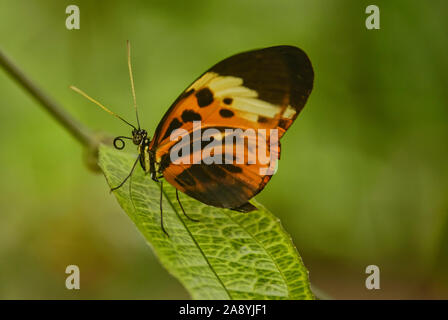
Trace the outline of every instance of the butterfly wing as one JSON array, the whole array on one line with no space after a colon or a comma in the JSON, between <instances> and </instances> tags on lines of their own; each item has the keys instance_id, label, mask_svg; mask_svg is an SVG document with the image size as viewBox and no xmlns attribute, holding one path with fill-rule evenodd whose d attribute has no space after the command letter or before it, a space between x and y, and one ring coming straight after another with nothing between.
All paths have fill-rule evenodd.
<instances>
[{"instance_id":1,"label":"butterfly wing","mask_svg":"<svg viewBox=\"0 0 448 320\"><path fill-rule=\"evenodd\" d=\"M182 93L165 115L157 128L150 146L155 155L165 179L181 191L202 202L214 206L249 211L255 208L246 202L262 190L271 177L272 173L265 174L273 162L263 163L257 159L255 163L225 163L224 158L236 159L239 155L238 151L244 150L247 159L251 154L258 154L258 150L261 146L270 158L278 159L280 155L280 147L279 140L294 121L305 104L312 89L314 74L310 61L304 52L298 48L290 46L277 46L238 54L220 62L208 70ZM265 129L265 135L255 141L256 148L251 148L251 137L239 142L241 149L236 145L233 150L224 150L220 153L215 150L214 156L223 158L222 163L202 163L194 164L172 163L170 155L171 149L177 144L177 140L172 141L169 136L177 129L184 129L191 138L186 142L193 149L194 143L201 143L194 135L193 121L201 121L201 132L209 128L214 128L220 132L221 138L214 137L213 141L226 139L226 129L256 130ZM277 136L271 137L271 129L277 129ZM194 153L190 153L190 163L194 163ZM202 149L208 148L202 142Z\"/></svg>"},{"instance_id":2,"label":"butterfly wing","mask_svg":"<svg viewBox=\"0 0 448 320\"><path fill-rule=\"evenodd\" d=\"M273 141L273 137L268 138L263 135L258 135L253 129L243 130L239 127L220 127L216 126L210 127L206 125L182 136L182 140L169 149L165 149L166 145L158 151L161 157L160 168L165 178L179 190L200 201L209 205L243 211L250 211L255 208L246 202L264 188L266 184L270 179L274 169L275 161L279 158L280 148L279 142L270 145L269 139ZM173 160L171 154L179 155L178 151L185 147L187 151L181 153L177 159ZM258 155L261 149L264 154L264 163ZM224 143L228 138L232 139L230 143ZM196 159L202 160L195 165ZM236 134L239 130L243 135ZM270 160L274 160L273 164Z\"/></svg>"}]
</instances>

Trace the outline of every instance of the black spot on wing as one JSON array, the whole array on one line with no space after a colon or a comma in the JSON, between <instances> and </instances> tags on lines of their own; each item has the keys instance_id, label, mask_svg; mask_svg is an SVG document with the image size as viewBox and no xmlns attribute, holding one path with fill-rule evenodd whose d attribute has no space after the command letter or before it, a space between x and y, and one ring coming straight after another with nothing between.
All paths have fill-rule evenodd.
<instances>
[{"instance_id":1,"label":"black spot on wing","mask_svg":"<svg viewBox=\"0 0 448 320\"><path fill-rule=\"evenodd\" d=\"M196 96L199 107L206 107L213 103L213 99L214 101L213 94L209 88L203 88L196 93Z\"/></svg>"},{"instance_id":2,"label":"black spot on wing","mask_svg":"<svg viewBox=\"0 0 448 320\"><path fill-rule=\"evenodd\" d=\"M231 98L224 98L223 101L225 104L230 105L233 101L233 99Z\"/></svg>"},{"instance_id":3,"label":"black spot on wing","mask_svg":"<svg viewBox=\"0 0 448 320\"><path fill-rule=\"evenodd\" d=\"M181 122L176 118L174 118L169 125L169 126L163 138L161 139L163 140L169 137L173 131L181 127L182 126L182 122Z\"/></svg>"},{"instance_id":4,"label":"black spot on wing","mask_svg":"<svg viewBox=\"0 0 448 320\"><path fill-rule=\"evenodd\" d=\"M287 129L288 121L284 119L280 119L278 123L278 125L280 128Z\"/></svg>"},{"instance_id":5,"label":"black spot on wing","mask_svg":"<svg viewBox=\"0 0 448 320\"><path fill-rule=\"evenodd\" d=\"M181 116L183 122L189 122L198 121L202 120L202 118L200 114L195 112L192 110L184 110Z\"/></svg>"},{"instance_id":6,"label":"black spot on wing","mask_svg":"<svg viewBox=\"0 0 448 320\"><path fill-rule=\"evenodd\" d=\"M233 111L229 109L223 109L225 108L221 109L220 109L219 113L222 117L227 118L233 117L234 116L234 112Z\"/></svg>"},{"instance_id":7,"label":"black spot on wing","mask_svg":"<svg viewBox=\"0 0 448 320\"><path fill-rule=\"evenodd\" d=\"M260 123L264 123L268 122L269 119L265 117L261 116L258 116L258 118L257 122Z\"/></svg>"}]
</instances>

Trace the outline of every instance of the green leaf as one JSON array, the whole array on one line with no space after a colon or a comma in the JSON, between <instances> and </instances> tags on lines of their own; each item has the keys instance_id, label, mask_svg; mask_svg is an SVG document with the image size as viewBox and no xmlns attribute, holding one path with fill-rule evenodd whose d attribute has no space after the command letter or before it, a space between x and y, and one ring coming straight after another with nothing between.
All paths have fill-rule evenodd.
<instances>
[{"instance_id":1,"label":"green leaf","mask_svg":"<svg viewBox=\"0 0 448 320\"><path fill-rule=\"evenodd\" d=\"M194 299L313 299L308 278L308 273L289 235L285 232L277 218L258 203L252 202L260 209L249 213L239 213L234 211L207 206L179 192L183 207L189 216L201 222L194 222L184 216L176 200L175 190L169 183L164 183L163 212L164 224L169 236L165 235L161 229L159 204L160 186L154 182L138 167L132 177L132 203L129 191L129 182L114 192L119 203L151 246L165 268L183 284ZM99 164L110 186L117 186L129 173L136 156L103 145L100 147Z\"/></svg>"}]
</instances>

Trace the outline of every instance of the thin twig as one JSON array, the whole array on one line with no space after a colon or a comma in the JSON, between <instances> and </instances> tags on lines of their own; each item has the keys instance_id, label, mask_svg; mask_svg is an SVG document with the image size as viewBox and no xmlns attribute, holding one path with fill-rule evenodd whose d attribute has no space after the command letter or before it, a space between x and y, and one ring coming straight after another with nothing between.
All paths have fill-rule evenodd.
<instances>
[{"instance_id":1,"label":"thin twig","mask_svg":"<svg viewBox=\"0 0 448 320\"><path fill-rule=\"evenodd\" d=\"M46 94L31 80L0 50L0 64L7 73L33 97L37 100L42 107L48 112L83 145L89 148L92 148L98 144L98 140L93 132L75 119L65 111L62 107Z\"/></svg>"}]
</instances>

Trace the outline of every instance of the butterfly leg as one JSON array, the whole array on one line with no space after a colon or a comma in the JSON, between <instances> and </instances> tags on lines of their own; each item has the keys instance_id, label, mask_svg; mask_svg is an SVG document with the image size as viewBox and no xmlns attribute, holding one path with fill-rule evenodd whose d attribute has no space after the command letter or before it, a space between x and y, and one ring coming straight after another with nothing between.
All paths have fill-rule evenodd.
<instances>
[{"instance_id":1,"label":"butterfly leg","mask_svg":"<svg viewBox=\"0 0 448 320\"><path fill-rule=\"evenodd\" d=\"M117 186L110 189L111 192L116 190L123 186L124 184L131 176L132 175L137 163L138 163L140 157L137 157L137 158L134 163L130 172L126 178Z\"/></svg>"},{"instance_id":2,"label":"butterfly leg","mask_svg":"<svg viewBox=\"0 0 448 320\"><path fill-rule=\"evenodd\" d=\"M164 233L169 237L169 235L165 229L164 227L163 220L163 210L162 206L163 198L163 181L160 181L160 191L161 189L160 196L160 210L161 224L161 228Z\"/></svg>"},{"instance_id":3,"label":"butterfly leg","mask_svg":"<svg viewBox=\"0 0 448 320\"><path fill-rule=\"evenodd\" d=\"M178 195L178 191L176 188L176 197L179 205L184 215L190 220L195 222L199 222L199 220L194 219L188 216L185 211L180 201L179 194Z\"/></svg>"}]
</instances>

